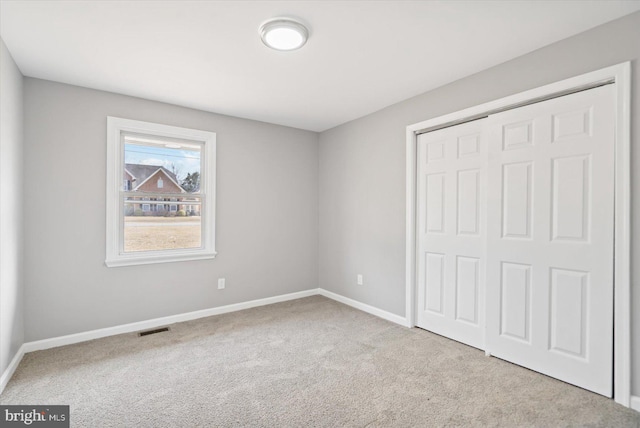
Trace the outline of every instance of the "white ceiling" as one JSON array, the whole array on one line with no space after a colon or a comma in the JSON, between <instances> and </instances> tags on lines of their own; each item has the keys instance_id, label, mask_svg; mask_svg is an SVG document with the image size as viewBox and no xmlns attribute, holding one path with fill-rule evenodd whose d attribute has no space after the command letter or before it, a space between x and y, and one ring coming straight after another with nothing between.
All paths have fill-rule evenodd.
<instances>
[{"instance_id":1,"label":"white ceiling","mask_svg":"<svg viewBox=\"0 0 640 428\"><path fill-rule=\"evenodd\" d=\"M317 131L327 129L495 65L640 9L640 1L251 1L4 1L0 2L0 34L24 75L181 105L208 111ZM309 26L310 39L302 49L291 52L270 51L261 42L257 29L262 22L277 16L297 17Z\"/></svg>"}]
</instances>

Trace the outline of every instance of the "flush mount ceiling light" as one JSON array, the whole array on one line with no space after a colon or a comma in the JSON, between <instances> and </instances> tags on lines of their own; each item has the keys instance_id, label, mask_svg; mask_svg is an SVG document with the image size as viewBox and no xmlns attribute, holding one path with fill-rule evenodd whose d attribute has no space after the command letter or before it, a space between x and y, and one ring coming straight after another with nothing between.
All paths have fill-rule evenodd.
<instances>
[{"instance_id":1,"label":"flush mount ceiling light","mask_svg":"<svg viewBox=\"0 0 640 428\"><path fill-rule=\"evenodd\" d=\"M289 51L298 49L304 45L308 38L308 30L304 25L290 18L285 18L281 17L268 20L260 26L259 32L262 40L265 45L273 49L283 51Z\"/></svg>"}]
</instances>

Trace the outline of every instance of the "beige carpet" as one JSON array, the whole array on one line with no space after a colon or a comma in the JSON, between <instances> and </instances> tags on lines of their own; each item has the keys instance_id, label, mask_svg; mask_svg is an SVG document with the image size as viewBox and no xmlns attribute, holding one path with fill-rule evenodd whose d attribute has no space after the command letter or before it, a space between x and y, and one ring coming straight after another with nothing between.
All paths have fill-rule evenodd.
<instances>
[{"instance_id":1,"label":"beige carpet","mask_svg":"<svg viewBox=\"0 0 640 428\"><path fill-rule=\"evenodd\" d=\"M312 297L173 325L170 332L143 337L128 334L27 354L0 399L1 404L70 404L72 427L225 427L229 426L300 427L370 427L383 426L414 427L454 426L589 426L640 427L640 413L622 407L611 400L494 358L485 357L483 352L418 329L406 329L322 297Z\"/></svg>"}]
</instances>

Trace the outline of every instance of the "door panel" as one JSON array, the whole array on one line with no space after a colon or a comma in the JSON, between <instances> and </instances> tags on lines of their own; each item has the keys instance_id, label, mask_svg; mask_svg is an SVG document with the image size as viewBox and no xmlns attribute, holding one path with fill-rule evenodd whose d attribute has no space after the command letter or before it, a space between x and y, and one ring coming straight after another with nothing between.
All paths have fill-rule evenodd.
<instances>
[{"instance_id":1,"label":"door panel","mask_svg":"<svg viewBox=\"0 0 640 428\"><path fill-rule=\"evenodd\" d=\"M479 302L478 289L480 280L479 275L479 265L480 259L471 257L457 256L456 287L456 312L455 319L458 321L465 321L474 325L478 325L478 312ZM465 296L461 299L457 296Z\"/></svg>"},{"instance_id":2,"label":"door panel","mask_svg":"<svg viewBox=\"0 0 640 428\"><path fill-rule=\"evenodd\" d=\"M458 184L457 195L457 209L458 213L457 218L457 231L458 235L464 235L477 236L480 232L480 226L479 221L480 215L479 185L480 187L480 170L474 169L472 170L458 171L457 184Z\"/></svg>"},{"instance_id":3,"label":"door panel","mask_svg":"<svg viewBox=\"0 0 640 428\"><path fill-rule=\"evenodd\" d=\"M501 262L501 292L500 311L501 315L500 324L500 329L501 335L529 343L531 338L530 331L530 318L531 310L530 306L531 302L530 296L531 286L531 265ZM494 305L488 305L489 308Z\"/></svg>"},{"instance_id":4,"label":"door panel","mask_svg":"<svg viewBox=\"0 0 640 428\"><path fill-rule=\"evenodd\" d=\"M489 149L488 181L486 319L486 348L491 354L607 396L612 395L613 293L614 131L613 86L604 86L493 115L487 119L486 132Z\"/></svg>"},{"instance_id":5,"label":"door panel","mask_svg":"<svg viewBox=\"0 0 640 428\"><path fill-rule=\"evenodd\" d=\"M444 280L444 255L435 253L426 253L425 274L426 272L425 285L426 289L425 302L425 310L437 314L443 314Z\"/></svg>"},{"instance_id":6,"label":"door panel","mask_svg":"<svg viewBox=\"0 0 640 428\"><path fill-rule=\"evenodd\" d=\"M426 231L428 233L444 233L445 211L445 189L446 177L444 173L426 174L426 204L425 209Z\"/></svg>"},{"instance_id":7,"label":"door panel","mask_svg":"<svg viewBox=\"0 0 640 428\"><path fill-rule=\"evenodd\" d=\"M418 312L417 326L482 349L484 345L484 271L486 198L486 146L481 134L484 119L418 136L418 207L419 230L417 239L418 245Z\"/></svg>"},{"instance_id":8,"label":"door panel","mask_svg":"<svg viewBox=\"0 0 640 428\"><path fill-rule=\"evenodd\" d=\"M533 187L532 178L532 162L518 162L503 165L502 184L502 205L503 209L502 238L530 239L532 226L531 222L532 218L531 212L532 206L532 191Z\"/></svg>"},{"instance_id":9,"label":"door panel","mask_svg":"<svg viewBox=\"0 0 640 428\"><path fill-rule=\"evenodd\" d=\"M561 240L588 241L590 204L589 200L591 168L591 154L552 159L552 240Z\"/></svg>"}]
</instances>

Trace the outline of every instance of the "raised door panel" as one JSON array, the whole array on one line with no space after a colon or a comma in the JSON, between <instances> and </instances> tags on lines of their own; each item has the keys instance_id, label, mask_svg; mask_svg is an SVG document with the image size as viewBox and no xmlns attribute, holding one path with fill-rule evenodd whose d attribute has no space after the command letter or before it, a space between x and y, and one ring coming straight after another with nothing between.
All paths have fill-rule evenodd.
<instances>
[{"instance_id":1,"label":"raised door panel","mask_svg":"<svg viewBox=\"0 0 640 428\"><path fill-rule=\"evenodd\" d=\"M568 141L575 138L586 137L591 137L592 133L592 120L593 108L589 107L590 108L581 108L553 115L553 133L552 142L561 142Z\"/></svg>"},{"instance_id":2,"label":"raised door panel","mask_svg":"<svg viewBox=\"0 0 640 428\"><path fill-rule=\"evenodd\" d=\"M588 241L590 214L590 201L591 173L590 169L591 155L574 156L552 159L552 240Z\"/></svg>"},{"instance_id":3,"label":"raised door panel","mask_svg":"<svg viewBox=\"0 0 640 428\"><path fill-rule=\"evenodd\" d=\"M500 334L508 338L526 342L530 342L531 290L531 266L527 265L503 262L501 271L500 292Z\"/></svg>"},{"instance_id":4,"label":"raised door panel","mask_svg":"<svg viewBox=\"0 0 640 428\"><path fill-rule=\"evenodd\" d=\"M426 174L426 207L425 211L426 221L426 233L445 233L445 192L446 174L442 173Z\"/></svg>"},{"instance_id":5,"label":"raised door panel","mask_svg":"<svg viewBox=\"0 0 640 428\"><path fill-rule=\"evenodd\" d=\"M457 184L458 182L457 197L457 233L460 235L470 235L477 236L480 232L480 182L480 170L475 169L471 170L458 171Z\"/></svg>"},{"instance_id":6,"label":"raised door panel","mask_svg":"<svg viewBox=\"0 0 640 428\"><path fill-rule=\"evenodd\" d=\"M424 286L426 291L425 296L425 304L424 309L428 311L442 315L444 306L443 302L444 292L444 254L426 253L425 268L426 273Z\"/></svg>"},{"instance_id":7,"label":"raised door panel","mask_svg":"<svg viewBox=\"0 0 640 428\"><path fill-rule=\"evenodd\" d=\"M426 157L428 163L432 163L445 160L445 147L446 141L442 140L440 141L429 142L426 146Z\"/></svg>"},{"instance_id":8,"label":"raised door panel","mask_svg":"<svg viewBox=\"0 0 640 428\"><path fill-rule=\"evenodd\" d=\"M589 335L588 329L589 319L587 303L589 280L588 272L574 271L563 269L551 269L551 294L550 329L549 348L553 351L584 359L586 356L587 342Z\"/></svg>"},{"instance_id":9,"label":"raised door panel","mask_svg":"<svg viewBox=\"0 0 640 428\"><path fill-rule=\"evenodd\" d=\"M527 239L531 239L532 219L533 174L532 176L533 162L518 162L503 165L502 192L502 204L503 208L502 219L503 237L512 238Z\"/></svg>"},{"instance_id":10,"label":"raised door panel","mask_svg":"<svg viewBox=\"0 0 640 428\"><path fill-rule=\"evenodd\" d=\"M533 146L533 122L528 120L526 121L522 121L509 123L502 126L502 150L516 150Z\"/></svg>"},{"instance_id":11,"label":"raised door panel","mask_svg":"<svg viewBox=\"0 0 640 428\"><path fill-rule=\"evenodd\" d=\"M456 320L478 325L478 318L479 306L480 260L477 258L458 256L456 267Z\"/></svg>"},{"instance_id":12,"label":"raised door panel","mask_svg":"<svg viewBox=\"0 0 640 428\"><path fill-rule=\"evenodd\" d=\"M457 138L457 154L459 159L472 157L476 157L481 155L480 148L480 135L477 133L472 133L474 134L466 135Z\"/></svg>"}]
</instances>

